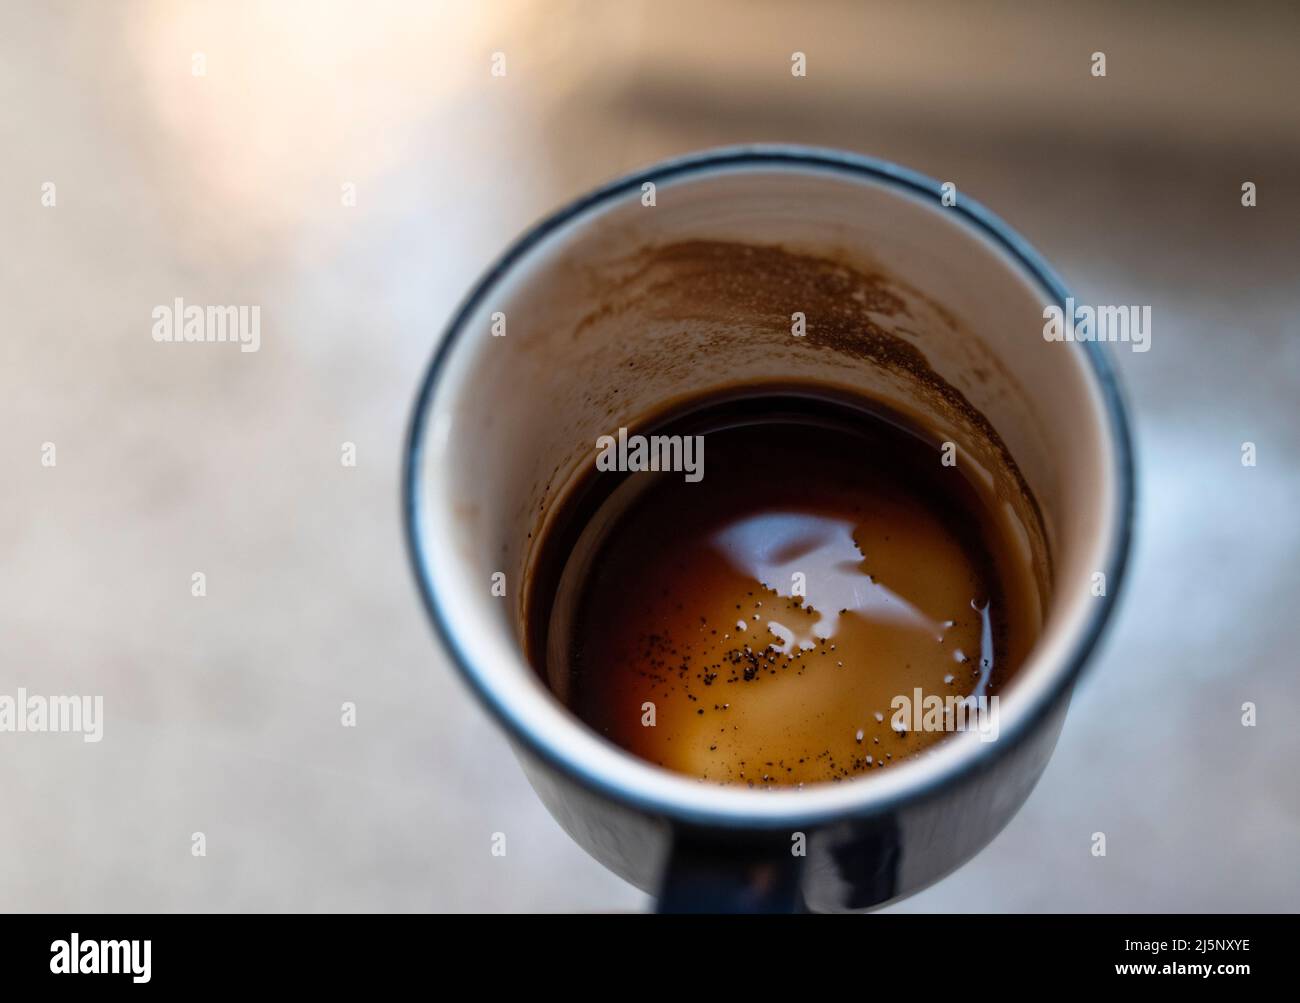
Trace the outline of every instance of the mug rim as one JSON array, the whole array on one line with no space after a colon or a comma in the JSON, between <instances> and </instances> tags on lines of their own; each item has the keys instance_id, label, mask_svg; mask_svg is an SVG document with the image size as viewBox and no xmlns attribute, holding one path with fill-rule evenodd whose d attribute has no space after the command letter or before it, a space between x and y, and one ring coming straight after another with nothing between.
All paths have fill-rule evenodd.
<instances>
[{"instance_id":1,"label":"mug rim","mask_svg":"<svg viewBox=\"0 0 1300 1003\"><path fill-rule=\"evenodd\" d=\"M640 790L599 773L559 744L547 741L481 676L442 610L430 575L419 515L423 497L420 477L427 421L444 365L468 321L488 294L537 244L587 212L639 189L642 185L744 167L807 168L844 175L934 199L942 198L942 183L919 172L880 159L839 150L794 144L748 144L711 149L665 160L614 179L577 198L533 224L495 259L460 303L442 333L423 376L407 430L402 481L402 504L407 551L427 615L457 670L511 738L579 784L639 810L698 825L768 829L885 812L938 793L1013 748L1075 682L1100 639L1122 592L1131 547L1135 501L1134 452L1127 407L1108 354L1097 341L1074 342L1084 353L1105 414L1106 438L1115 490L1114 513L1105 560L1106 589L1075 639L1066 638L1068 658L1032 695L1033 703L1014 717L996 743L968 742L928 776L915 772L916 782L887 792L877 779L867 783L822 784L791 791L717 789L716 805L687 804L686 792L702 785L618 750L638 767L668 777L683 796ZM957 205L945 207L998 248L1053 301L1063 307L1070 293L1053 268L1022 236L987 208L964 194ZM902 777L919 764L906 764ZM837 796L817 798L818 790ZM961 745L952 739L938 747ZM586 727L574 717L574 728Z\"/></svg>"}]
</instances>

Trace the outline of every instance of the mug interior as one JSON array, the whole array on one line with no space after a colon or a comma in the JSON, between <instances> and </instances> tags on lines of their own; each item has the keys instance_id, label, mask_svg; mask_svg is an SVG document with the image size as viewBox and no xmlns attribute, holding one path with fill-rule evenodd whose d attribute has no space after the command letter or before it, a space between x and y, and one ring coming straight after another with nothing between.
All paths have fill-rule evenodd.
<instances>
[{"instance_id":1,"label":"mug interior","mask_svg":"<svg viewBox=\"0 0 1300 1003\"><path fill-rule=\"evenodd\" d=\"M672 404L728 388L794 383L865 395L939 430L1003 506L1036 575L1042 630L1030 655L1001 699L1004 741L1069 678L1085 639L1099 628L1102 609L1091 588L1094 572L1114 572L1123 495L1113 419L1092 347L1043 339L1043 307L1064 299L1059 284L1007 230L958 192L958 206L943 206L938 183L860 159L748 151L670 165L611 186L526 236L472 294L439 351L414 422L409 513L425 595L454 658L489 704L534 751L618 796L682 817L804 818L887 799L934 782L982 751L974 735L953 735L928 756L869 779L782 792L708 787L635 758L591 732L554 697L524 655L525 600L539 541L565 493L593 460L595 440ZM505 573L506 597L494 596L489 585L496 572ZM654 205L646 205L644 182L654 182ZM803 336L791 334L796 313L804 318Z\"/></svg>"}]
</instances>

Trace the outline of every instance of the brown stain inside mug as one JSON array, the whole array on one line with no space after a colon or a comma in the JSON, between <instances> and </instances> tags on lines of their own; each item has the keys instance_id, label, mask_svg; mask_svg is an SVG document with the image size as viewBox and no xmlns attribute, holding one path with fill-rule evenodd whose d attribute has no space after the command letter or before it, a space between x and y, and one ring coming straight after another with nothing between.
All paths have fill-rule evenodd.
<instances>
[{"instance_id":1,"label":"brown stain inside mug","mask_svg":"<svg viewBox=\"0 0 1300 1003\"><path fill-rule=\"evenodd\" d=\"M984 471L985 481L970 477L964 489L980 496L981 519L1011 519L1019 529L1027 583L1013 582L1010 591L1023 597L1023 616L1032 623L1045 604L1052 574L1038 506L1000 436L963 394L934 371L918 344L935 324L959 325L957 318L876 269L779 246L694 240L646 247L633 254L609 259L586 277L602 302L569 331L571 341L596 345L614 329L659 331L659 335L607 380L592 380L583 403L585 414L609 417L611 434L619 423L639 432L662 425L668 415L681 414L704 397L763 393L763 380L719 372L712 394L672 395L673 377L736 356L738 338L772 359L812 352L850 373L867 366L908 387L918 405L908 413L894 413L890 420L932 443L949 436L961 443L961 464ZM522 610L523 628L535 668L547 677L547 631L564 562L553 556L598 509L590 484L593 453L587 450L576 470L557 466L536 493L541 500L531 538ZM572 702L579 699L551 668L550 684L573 709L613 740L652 761L714 780L773 784L835 779L882 768L872 752L854 757L855 748L842 749L828 768L786 763L753 773L755 765L769 760L749 758L746 776L736 768L666 762L663 756L638 746L638 730L617 736ZM975 602L1009 587L968 542L981 534L959 533L949 541L947 566L968 583ZM627 380L662 386L658 407L625 417ZM889 706L873 706L862 730L867 744L898 738L895 734L871 733L877 712L890 716ZM1001 688L1028 649L1025 644L1002 660L993 688ZM730 606L758 600L740 595L697 567L699 580L711 580ZM978 646L968 635L974 622L965 619L954 635L968 657ZM794 309L806 315L806 335L796 339L789 330ZM633 660L629 649L610 643L605 656ZM1014 542L999 538L992 548L1003 554L1017 550ZM1005 638L1007 612L993 613ZM907 748L910 756L929 742L924 737ZM904 484L892 485L893 498L906 493ZM745 594L764 584L746 580ZM861 402L879 411L869 392ZM938 506L930 525L943 525ZM884 763L905 751L889 749ZM836 522L846 523L842 500ZM909 508L894 508L900 521ZM797 659L830 657L798 654ZM1032 637L1035 628L1016 636Z\"/></svg>"},{"instance_id":2,"label":"brown stain inside mug","mask_svg":"<svg viewBox=\"0 0 1300 1003\"><path fill-rule=\"evenodd\" d=\"M1043 598L1050 588L1051 564L1038 504L999 433L965 395L932 368L920 347L899 332L912 331L913 311L923 306L932 320L982 348L981 344L946 307L877 268L852 261L846 251L832 257L773 245L711 240L689 240L649 246L610 261L587 276L593 288L604 290L601 304L576 323L572 337L580 341L587 330L601 324L643 319L679 325L681 338L665 339L661 350L626 373L629 378L645 379L647 368L662 375L709 365L715 349L733 342L738 331L755 340L755 351L812 351L878 367L909 387L922 404L913 418L930 427L946 426L962 433L963 443L993 478L998 501L1015 506L1037 560L1035 572ZM594 387L587 406L612 415L618 412L620 388L616 384ZM1011 379L994 354L984 351L983 366L972 369L985 383L992 368L1005 383ZM806 334L798 339L791 335L791 313L796 310L806 315ZM659 409L681 403L665 397ZM911 335L923 342L925 333Z\"/></svg>"}]
</instances>

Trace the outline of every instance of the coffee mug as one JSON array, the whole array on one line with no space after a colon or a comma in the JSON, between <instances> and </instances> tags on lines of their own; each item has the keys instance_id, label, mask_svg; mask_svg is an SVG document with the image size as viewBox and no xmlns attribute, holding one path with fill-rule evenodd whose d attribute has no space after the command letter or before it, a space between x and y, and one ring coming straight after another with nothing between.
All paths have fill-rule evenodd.
<instances>
[{"instance_id":1,"label":"coffee mug","mask_svg":"<svg viewBox=\"0 0 1300 1003\"><path fill-rule=\"evenodd\" d=\"M415 575L441 645L510 738L533 787L561 826L597 860L658 899L663 911L842 911L876 907L934 883L982 849L1019 809L1049 761L1076 681L1114 606L1127 557L1134 499L1130 437L1121 395L1101 345L1045 337L1046 308L1066 305L1066 289L1040 256L1001 220L952 187L882 161L836 151L767 145L718 150L670 161L610 183L531 228L492 266L456 312L424 377L410 426L404 484L406 526ZM1039 515L1043 538L1023 544L1051 572L1043 596L1041 635L1001 701L998 740L954 733L925 754L867 778L776 791L711 785L661 769L606 741L566 710L525 656L524 600L536 545L563 490L592 464L596 439L673 400L771 381L856 392L938 424L987 477L995 464L976 424L935 410L941 405L903 372L886 371L851 345L807 351L789 331L798 303L771 325L690 322L654 295L631 297L640 249L707 240L721 246L776 245L851 263L889 285L901 306L878 323L910 347L993 428L1018 467Z\"/></svg>"}]
</instances>

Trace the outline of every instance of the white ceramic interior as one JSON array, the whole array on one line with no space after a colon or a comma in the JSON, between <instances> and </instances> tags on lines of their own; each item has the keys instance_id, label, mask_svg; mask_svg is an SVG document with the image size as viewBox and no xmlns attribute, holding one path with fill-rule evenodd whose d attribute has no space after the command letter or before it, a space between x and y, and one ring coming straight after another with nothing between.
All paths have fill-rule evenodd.
<instances>
[{"instance_id":1,"label":"white ceramic interior","mask_svg":"<svg viewBox=\"0 0 1300 1003\"><path fill-rule=\"evenodd\" d=\"M1051 694L1096 614L1090 578L1114 557L1122 499L1103 389L1083 346L1043 340L1043 306L1056 301L1048 280L1027 266L1019 247L979 223L979 208L946 207L920 184L823 163L767 163L757 160L644 177L656 183L655 206L644 206L640 183L609 191L517 248L471 300L437 364L416 435L414 526L429 593L448 644L475 686L524 741L598 787L670 814L707 820L816 818L898 797L912 787L937 783L980 750L976 735L956 735L922 758L868 779L789 790L759 791L705 785L645 763L593 734L556 700L524 658L520 631L529 562L548 511L594 454L594 441L673 399L744 381L799 380L863 391L903 411L922 412L958 444L961 461L992 479L1008 506L1026 503L1005 481L1005 466L966 413L938 401L906 373L790 334L790 313L802 309L796 282L787 310L780 295L733 314L684 305L674 298L674 272L642 251L693 241L753 243L842 260L898 299L878 312L861 296L853 309L920 351L933 370L988 420L1014 458L1041 512L1046 540L1034 539L1034 520L1019 511L1029 549L1051 555L1050 581L1041 581L1046 612L1042 636L1001 704L1001 732L1010 736ZM493 597L489 583L497 570L506 574L507 596ZM492 315L505 314L506 337L494 337Z\"/></svg>"}]
</instances>

